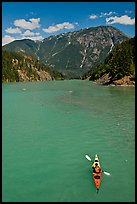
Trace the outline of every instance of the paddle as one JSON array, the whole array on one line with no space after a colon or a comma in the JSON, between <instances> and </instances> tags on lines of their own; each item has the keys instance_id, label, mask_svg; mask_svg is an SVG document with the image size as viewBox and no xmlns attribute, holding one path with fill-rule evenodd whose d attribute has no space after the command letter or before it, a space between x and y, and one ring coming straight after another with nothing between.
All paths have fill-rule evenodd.
<instances>
[{"instance_id":1,"label":"paddle","mask_svg":"<svg viewBox=\"0 0 137 204\"><path fill-rule=\"evenodd\" d=\"M85 155L86 158L90 161L91 161L91 158L87 155Z\"/></svg>"},{"instance_id":2,"label":"paddle","mask_svg":"<svg viewBox=\"0 0 137 204\"><path fill-rule=\"evenodd\" d=\"M86 159L90 161L92 161L91 158L87 155L85 155ZM111 175L111 174L107 172L102 170L103 173L107 175Z\"/></svg>"}]
</instances>

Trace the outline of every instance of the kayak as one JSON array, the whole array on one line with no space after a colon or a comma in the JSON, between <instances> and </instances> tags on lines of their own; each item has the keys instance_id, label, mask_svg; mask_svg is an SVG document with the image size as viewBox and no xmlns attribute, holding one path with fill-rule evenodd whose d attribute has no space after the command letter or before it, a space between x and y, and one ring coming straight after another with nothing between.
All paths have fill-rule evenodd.
<instances>
[{"instance_id":1,"label":"kayak","mask_svg":"<svg viewBox=\"0 0 137 204\"><path fill-rule=\"evenodd\" d=\"M102 175L102 171L98 173L93 172L92 176L93 174L93 179L96 186L97 192L98 192L100 187ZM96 162L100 168L100 164L99 159L97 153L95 156L94 162L92 166L93 167L95 167Z\"/></svg>"}]
</instances>

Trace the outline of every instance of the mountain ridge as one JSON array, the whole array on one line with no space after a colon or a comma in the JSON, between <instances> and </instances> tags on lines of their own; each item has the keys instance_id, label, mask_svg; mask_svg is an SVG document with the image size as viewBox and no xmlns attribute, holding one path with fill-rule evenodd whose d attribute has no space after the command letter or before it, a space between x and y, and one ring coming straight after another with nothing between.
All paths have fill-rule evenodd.
<instances>
[{"instance_id":1,"label":"mountain ridge","mask_svg":"<svg viewBox=\"0 0 137 204\"><path fill-rule=\"evenodd\" d=\"M44 39L41 41L35 41L28 39L17 40L10 43L2 47L3 50L18 52L21 52L35 57L43 63L48 65L52 70L56 70L62 72L65 78L69 79L76 78L80 78L87 72L91 70L94 66L99 64L103 62L109 53L116 45L121 43L125 39L130 38L121 31L111 26L99 26L97 27L93 27L81 29L77 31L59 34L60 35L54 35Z\"/></svg>"},{"instance_id":2,"label":"mountain ridge","mask_svg":"<svg viewBox=\"0 0 137 204\"><path fill-rule=\"evenodd\" d=\"M91 72L87 73L84 78L86 79L87 78L90 80L94 81L97 83L102 84L125 85L135 85L135 37L127 40L124 40L121 44L117 45L113 50L106 58L104 62L95 67L94 68Z\"/></svg>"},{"instance_id":3,"label":"mountain ridge","mask_svg":"<svg viewBox=\"0 0 137 204\"><path fill-rule=\"evenodd\" d=\"M64 79L62 75L62 74L57 71L52 70L46 65L42 63L38 60L34 58L34 57L19 53L6 51L7 50L3 50L2 53L2 82L14 82L33 81L37 81L62 80Z\"/></svg>"}]
</instances>

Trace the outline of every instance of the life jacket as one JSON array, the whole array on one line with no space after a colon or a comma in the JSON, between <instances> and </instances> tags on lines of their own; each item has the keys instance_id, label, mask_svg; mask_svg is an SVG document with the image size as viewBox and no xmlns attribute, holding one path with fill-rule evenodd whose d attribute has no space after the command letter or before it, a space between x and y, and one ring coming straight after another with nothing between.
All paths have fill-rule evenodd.
<instances>
[{"instance_id":1,"label":"life jacket","mask_svg":"<svg viewBox=\"0 0 137 204\"><path fill-rule=\"evenodd\" d=\"M98 174L100 172L100 168L98 167L96 167L95 170Z\"/></svg>"}]
</instances>

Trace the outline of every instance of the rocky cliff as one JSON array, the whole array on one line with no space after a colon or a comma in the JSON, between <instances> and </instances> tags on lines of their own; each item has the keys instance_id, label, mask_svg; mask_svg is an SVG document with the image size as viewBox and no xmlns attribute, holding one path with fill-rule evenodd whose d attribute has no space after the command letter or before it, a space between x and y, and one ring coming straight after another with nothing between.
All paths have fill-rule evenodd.
<instances>
[{"instance_id":1,"label":"rocky cliff","mask_svg":"<svg viewBox=\"0 0 137 204\"><path fill-rule=\"evenodd\" d=\"M52 71L49 67L43 64L42 63L31 56L30 56L23 54L13 52L3 51L2 54L2 81L4 82L8 82L27 81L42 81L58 79L63 79L61 73Z\"/></svg>"},{"instance_id":2,"label":"rocky cliff","mask_svg":"<svg viewBox=\"0 0 137 204\"><path fill-rule=\"evenodd\" d=\"M134 85L135 83L135 38L130 38L132 39L125 40L120 44L115 47L112 51L106 58L104 62L95 67L94 68L94 69L86 74L84 78L88 78L88 79L96 82L101 84L105 84L124 85Z\"/></svg>"}]
</instances>

